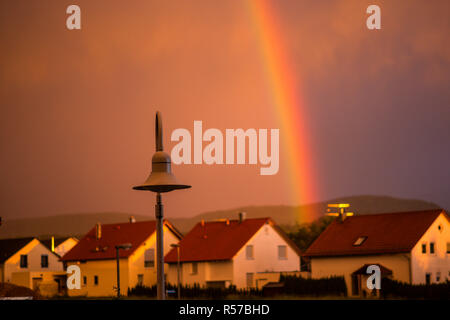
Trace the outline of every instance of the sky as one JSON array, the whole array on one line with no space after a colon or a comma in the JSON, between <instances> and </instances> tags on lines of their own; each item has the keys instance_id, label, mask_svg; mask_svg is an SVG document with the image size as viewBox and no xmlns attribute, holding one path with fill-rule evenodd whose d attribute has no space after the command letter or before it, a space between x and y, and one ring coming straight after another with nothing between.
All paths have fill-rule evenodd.
<instances>
[{"instance_id":1,"label":"sky","mask_svg":"<svg viewBox=\"0 0 450 320\"><path fill-rule=\"evenodd\" d=\"M285 131L272 102L256 27L248 0L199 1L20 1L6 0L0 2L0 151L0 215L8 219L89 212L125 212L153 216L155 194L132 190L133 186L142 183L150 173L154 142L154 116L157 109L162 113L165 150L169 153L175 143L170 141L170 135L177 127L193 131L194 120L202 120L204 129L280 128L280 167L277 175L263 176L259 174L260 165L173 165L173 171L180 182L192 185L190 189L163 195L166 217L187 217L207 211L251 205L297 205L346 196L368 194L421 199L450 209L450 40L450 1L404 0L400 1L358 0L334 1L265 1L279 32L278 47L284 54L294 88L302 98L302 121L306 124L304 132L310 146L301 156L313 165L309 177L292 176L292 165L287 159L292 145L282 144L290 132ZM72 3L81 7L81 30L68 30L66 9ZM381 30L368 30L366 9L372 3L381 7ZM293 179L306 188L314 188L307 200L290 191Z\"/></svg>"}]
</instances>

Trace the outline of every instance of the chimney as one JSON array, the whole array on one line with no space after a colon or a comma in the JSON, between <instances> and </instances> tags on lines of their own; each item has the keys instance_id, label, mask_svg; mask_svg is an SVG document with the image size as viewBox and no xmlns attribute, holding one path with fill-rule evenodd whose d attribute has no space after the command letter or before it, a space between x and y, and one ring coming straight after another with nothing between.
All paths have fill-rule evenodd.
<instances>
[{"instance_id":1,"label":"chimney","mask_svg":"<svg viewBox=\"0 0 450 320\"><path fill-rule=\"evenodd\" d=\"M55 252L55 245L54 236L52 236L51 239L51 251L54 252Z\"/></svg>"},{"instance_id":2,"label":"chimney","mask_svg":"<svg viewBox=\"0 0 450 320\"><path fill-rule=\"evenodd\" d=\"M136 221L135 217L134 216L130 216L129 221L129 223L135 223Z\"/></svg>"},{"instance_id":3,"label":"chimney","mask_svg":"<svg viewBox=\"0 0 450 320\"><path fill-rule=\"evenodd\" d=\"M205 224L205 222L202 218L201 223L203 234L203 238L206 239L207 239L206 229Z\"/></svg>"},{"instance_id":4,"label":"chimney","mask_svg":"<svg viewBox=\"0 0 450 320\"><path fill-rule=\"evenodd\" d=\"M246 216L246 212L239 212L238 216L239 218L239 223L241 223L245 220Z\"/></svg>"},{"instance_id":5,"label":"chimney","mask_svg":"<svg viewBox=\"0 0 450 320\"><path fill-rule=\"evenodd\" d=\"M96 225L96 230L95 228L96 234L96 238L97 240L101 239L101 224L98 222Z\"/></svg>"}]
</instances>

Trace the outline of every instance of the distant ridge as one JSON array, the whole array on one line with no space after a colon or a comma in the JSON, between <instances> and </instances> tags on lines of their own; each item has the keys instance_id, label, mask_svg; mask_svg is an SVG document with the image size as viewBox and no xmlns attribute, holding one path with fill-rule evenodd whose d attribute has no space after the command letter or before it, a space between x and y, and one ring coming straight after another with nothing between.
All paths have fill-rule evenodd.
<instances>
[{"instance_id":1,"label":"distant ridge","mask_svg":"<svg viewBox=\"0 0 450 320\"><path fill-rule=\"evenodd\" d=\"M383 196L362 195L337 198L324 202L316 203L304 206L284 206L280 205L260 206L248 206L237 208L203 213L189 218L166 217L182 232L186 233L198 222L202 220L211 220L227 218L236 220L238 211L246 211L246 218L270 217L280 225L288 229L298 224L313 222L304 219L299 213L304 209L316 211L319 216L326 213L327 204L341 202L350 203L352 212L356 214L366 214L424 210L440 208L433 203L415 199L406 199ZM135 217L137 221L153 220L154 216L135 215L127 213L106 212L100 213L71 214L55 216L4 220L0 230L0 238L36 236L43 237L52 235L57 236L63 236L72 235L80 237L89 231L97 222L110 223L127 222L131 215Z\"/></svg>"},{"instance_id":2,"label":"distant ridge","mask_svg":"<svg viewBox=\"0 0 450 320\"><path fill-rule=\"evenodd\" d=\"M106 224L112 223L127 222L132 214L112 212L105 212L101 213L68 214L53 216L32 218L10 219L4 219L2 226L0 226L0 238L6 238L32 236L44 238L50 236L60 237L72 235L80 238L86 233L98 222ZM147 216L133 215L137 221L152 220Z\"/></svg>"},{"instance_id":3,"label":"distant ridge","mask_svg":"<svg viewBox=\"0 0 450 320\"><path fill-rule=\"evenodd\" d=\"M394 212L419 211L423 210L440 208L441 207L433 203L421 200L397 198L386 196L358 195L360 196L353 196L336 198L331 200L302 206L287 206L279 205L257 206L248 206L225 210L221 210L203 213L190 218L171 218L171 220L181 232L189 231L195 224L203 219L205 220L224 219L222 218L236 219L238 212L242 211L246 212L246 218L271 217L278 224L284 227L291 227L297 224L310 223L312 220L306 220L300 213L305 210L309 212L317 212L318 218L326 213L328 203L349 203L351 211L357 214L389 213Z\"/></svg>"}]
</instances>

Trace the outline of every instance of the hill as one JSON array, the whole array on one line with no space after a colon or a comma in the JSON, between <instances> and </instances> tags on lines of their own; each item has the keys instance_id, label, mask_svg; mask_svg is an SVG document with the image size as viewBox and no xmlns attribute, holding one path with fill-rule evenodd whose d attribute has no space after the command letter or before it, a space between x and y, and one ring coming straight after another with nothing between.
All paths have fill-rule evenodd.
<instances>
[{"instance_id":1,"label":"hill","mask_svg":"<svg viewBox=\"0 0 450 320\"><path fill-rule=\"evenodd\" d=\"M415 211L440 208L439 206L433 203L415 199L405 199L386 196L361 195L357 196L342 197L323 202L315 203L303 206L249 206L203 213L190 218L171 218L171 221L183 232L192 228L195 224L203 219L206 221L225 218L236 219L239 211L246 212L246 218L266 217L270 217L280 225L288 229L293 226L312 222L315 218L309 219L301 212L312 212L316 213L315 217L318 218L326 214L327 210L327 204L332 203L349 203L351 211L357 214L367 214L396 212Z\"/></svg>"},{"instance_id":2,"label":"hill","mask_svg":"<svg viewBox=\"0 0 450 320\"><path fill-rule=\"evenodd\" d=\"M186 233L198 222L202 220L228 219L236 219L238 212L245 211L247 218L266 217L271 217L280 225L288 230L298 224L311 223L301 213L306 209L317 213L317 218L325 214L328 203L334 203L343 202L351 204L351 211L357 214L366 214L392 212L411 211L439 208L437 204L415 199L405 199L382 196L353 196L334 199L324 202L316 203L305 206L250 206L204 213L188 218L167 217L181 232ZM0 228L0 238L35 236L45 237L50 235L59 236L74 235L80 237L92 228L97 222L108 223L126 222L132 214L122 213L106 212L104 213L95 213L73 214L55 216L5 220ZM152 219L148 216L134 215L137 221L142 221Z\"/></svg>"}]
</instances>

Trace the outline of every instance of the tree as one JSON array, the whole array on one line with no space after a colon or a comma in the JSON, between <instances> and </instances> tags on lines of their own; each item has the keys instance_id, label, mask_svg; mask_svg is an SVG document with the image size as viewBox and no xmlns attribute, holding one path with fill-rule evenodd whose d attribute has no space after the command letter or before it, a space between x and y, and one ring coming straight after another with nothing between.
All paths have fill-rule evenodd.
<instances>
[{"instance_id":1,"label":"tree","mask_svg":"<svg viewBox=\"0 0 450 320\"><path fill-rule=\"evenodd\" d=\"M305 251L314 241L328 226L336 217L325 216L318 219L311 223L299 225L296 226L296 230L288 232L288 236L294 241L301 251Z\"/></svg>"}]
</instances>

